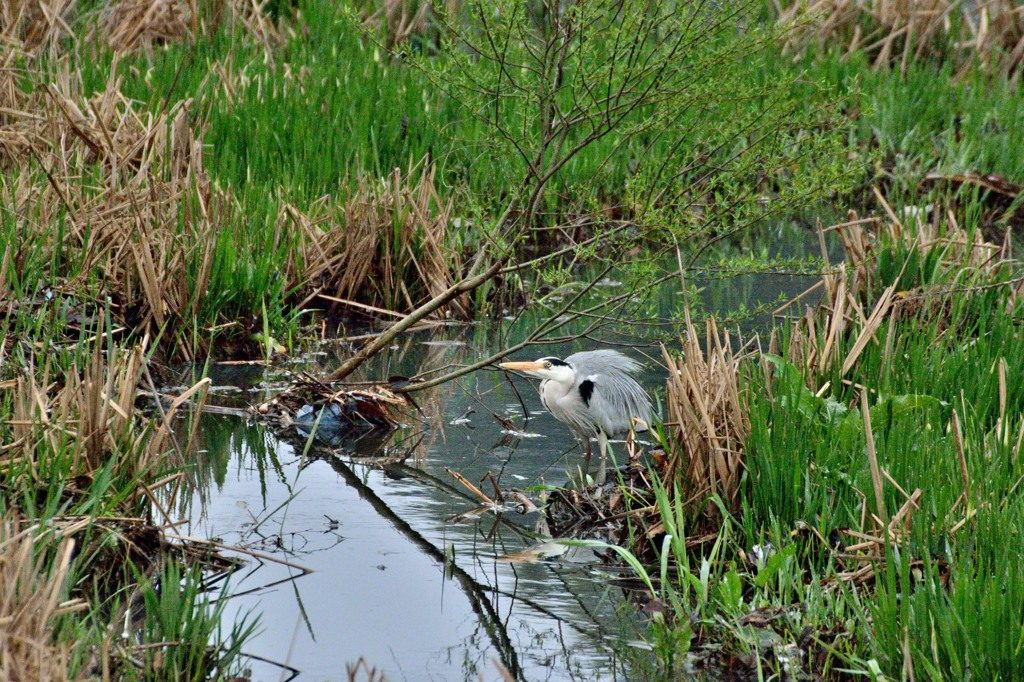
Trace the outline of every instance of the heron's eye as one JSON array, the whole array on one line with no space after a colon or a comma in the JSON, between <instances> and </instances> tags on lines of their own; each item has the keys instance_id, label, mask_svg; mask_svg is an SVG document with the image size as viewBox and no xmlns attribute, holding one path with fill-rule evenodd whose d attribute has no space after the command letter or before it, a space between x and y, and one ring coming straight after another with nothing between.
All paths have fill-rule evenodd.
<instances>
[{"instance_id":1,"label":"heron's eye","mask_svg":"<svg viewBox=\"0 0 1024 682\"><path fill-rule=\"evenodd\" d=\"M553 366L552 365L550 361L545 361L544 363L544 367L545 369L549 369Z\"/></svg>"}]
</instances>

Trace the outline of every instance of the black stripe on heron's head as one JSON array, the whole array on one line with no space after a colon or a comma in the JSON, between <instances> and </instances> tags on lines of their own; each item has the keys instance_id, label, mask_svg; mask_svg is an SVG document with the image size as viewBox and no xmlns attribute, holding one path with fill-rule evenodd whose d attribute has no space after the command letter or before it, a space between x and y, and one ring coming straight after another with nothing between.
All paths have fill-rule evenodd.
<instances>
[{"instance_id":1,"label":"black stripe on heron's head","mask_svg":"<svg viewBox=\"0 0 1024 682\"><path fill-rule=\"evenodd\" d=\"M571 366L566 362L558 358L551 357L540 358L539 362L550 362L554 366Z\"/></svg>"},{"instance_id":2,"label":"black stripe on heron's head","mask_svg":"<svg viewBox=\"0 0 1024 682\"><path fill-rule=\"evenodd\" d=\"M594 389L595 385L593 381L589 379L586 379L579 384L579 393L584 403L588 408Z\"/></svg>"}]
</instances>

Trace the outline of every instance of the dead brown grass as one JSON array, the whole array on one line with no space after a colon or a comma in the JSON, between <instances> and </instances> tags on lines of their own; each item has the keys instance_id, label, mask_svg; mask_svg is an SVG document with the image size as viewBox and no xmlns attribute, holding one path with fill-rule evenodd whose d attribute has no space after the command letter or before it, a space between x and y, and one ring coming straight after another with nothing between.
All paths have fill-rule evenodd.
<instances>
[{"instance_id":1,"label":"dead brown grass","mask_svg":"<svg viewBox=\"0 0 1024 682\"><path fill-rule=\"evenodd\" d=\"M55 558L51 561L40 555L37 544L38 536L52 531L25 523L6 513L0 520L0 678L13 682L65 682L71 679L68 670L69 646L56 644L53 635L53 622L55 617L83 607L79 600L65 600L67 576L74 543L65 537L57 545Z\"/></svg>"},{"instance_id":2,"label":"dead brown grass","mask_svg":"<svg viewBox=\"0 0 1024 682\"><path fill-rule=\"evenodd\" d=\"M7 124L0 128L0 169L0 199L16 213L24 235L0 254L0 300L4 295L9 277L22 277L25 266L45 253L55 270L48 274L49 286L76 292L96 291L95 278L101 278L100 295L110 296L116 318L138 332L159 331L172 321L187 322L197 317L207 286L220 224L230 205L224 195L213 191L203 165L202 132L192 118L190 101L179 102L158 113L148 112L122 94L115 66L104 90L85 99L78 75L60 67L27 93L10 78L0 81L0 108ZM188 330L179 323L165 338L189 356L189 345L182 337ZM69 270L78 274L70 280L65 275Z\"/></svg>"},{"instance_id":3,"label":"dead brown grass","mask_svg":"<svg viewBox=\"0 0 1024 682\"><path fill-rule=\"evenodd\" d=\"M112 49L121 53L139 50L151 52L154 46L159 44L192 41L198 28L197 9L193 3L179 0L123 0L113 3L103 11L95 30L105 37Z\"/></svg>"},{"instance_id":4,"label":"dead brown grass","mask_svg":"<svg viewBox=\"0 0 1024 682\"><path fill-rule=\"evenodd\" d=\"M10 51L0 51L0 203L12 211L19 234L0 249L0 310L26 313L33 303L10 298L10 281L41 281L53 296L70 300L70 306L101 308L109 302L114 319L139 336L160 334L162 352L188 361L203 353L207 335L194 327L202 318L218 241L236 206L227 193L213 188L204 167L203 128L194 116L192 100L171 101L155 112L123 95L116 58L104 88L86 97L81 77L61 50L77 50L97 41L108 41L119 53L152 47L166 41L192 39L196 30L214 30L212 23L243 22L261 40L278 40L277 28L262 12L263 4L245 0L198 4L194 0L124 1L104 4L80 18L74 2L58 4L35 0L0 5L0 44L11 45Z\"/></svg>"},{"instance_id":5,"label":"dead brown grass","mask_svg":"<svg viewBox=\"0 0 1024 682\"><path fill-rule=\"evenodd\" d=\"M338 208L321 203L307 216L293 207L287 207L282 218L291 222L301 235L302 270L295 277L310 288L312 296L318 295L331 302L386 315L408 312L453 286L462 268L462 254L450 247L453 212L452 199L441 199L435 181L436 166L413 166L404 173L396 169L385 179L376 182L361 178L354 194ZM470 314L470 301L464 293L436 313L466 319Z\"/></svg>"},{"instance_id":6,"label":"dead brown grass","mask_svg":"<svg viewBox=\"0 0 1024 682\"><path fill-rule=\"evenodd\" d=\"M884 344L885 353L891 353L895 325L885 323L895 319L939 316L940 328L955 323L948 319L951 295L971 295L992 286L1010 286L1010 305L1020 295L1024 282L1019 278L1007 284L971 284L1003 281L1012 263L1011 243L996 244L984 240L980 230L968 231L960 227L952 210L936 212L928 219L923 211L900 217L878 192L882 216L861 219L851 211L848 221L822 230L837 232L847 252L846 266L825 272L819 282L804 294L819 294L817 303L791 322L788 360L802 369L812 391L825 390L820 379L839 367L839 378L845 382L870 344ZM752 354L733 348L728 333L721 333L709 318L703 339L688 319L680 356L662 349L668 371L666 403L670 450L664 479L683 482L688 506L704 503L708 496L716 493L729 508L736 509L743 466L743 441L749 431L747 398L741 387L740 364ZM883 287L877 282L880 252L893 249L937 256L937 270L960 274L954 281L922 285L911 291L898 291L896 283ZM766 366L767 384L771 387L771 370ZM769 343L769 351L775 353L775 337ZM706 513L713 517L716 510L707 505ZM904 509L899 519L904 519L910 512ZM801 296L779 311L801 300Z\"/></svg>"},{"instance_id":7,"label":"dead brown grass","mask_svg":"<svg viewBox=\"0 0 1024 682\"><path fill-rule=\"evenodd\" d=\"M193 42L199 34L212 35L226 22L232 25L244 27L246 35L269 51L271 47L282 43L286 35L284 28L263 12L268 0L229 0L209 3L196 0L121 0L109 4L100 15L100 19L91 30L87 39L95 37L105 41L118 53L140 51L151 52L156 45L180 42Z\"/></svg>"},{"instance_id":8,"label":"dead brown grass","mask_svg":"<svg viewBox=\"0 0 1024 682\"><path fill-rule=\"evenodd\" d=\"M26 56L47 55L52 58L76 48L76 44L89 45L104 42L119 54L138 51L151 52L157 46L181 42L194 42L199 34L213 35L225 22L244 28L246 36L268 49L282 42L287 34L285 28L265 14L266 0L226 0L215 2L201 2L197 0L117 0L101 3L98 8L83 13L77 0L10 0L0 4L0 45Z\"/></svg>"},{"instance_id":9,"label":"dead brown grass","mask_svg":"<svg viewBox=\"0 0 1024 682\"><path fill-rule=\"evenodd\" d=\"M29 366L25 377L18 379L13 389L11 417L5 426L10 429L11 442L0 449L0 487L9 506L5 513L45 519L46 536L36 551L52 560L59 544L75 542L75 594L91 600L98 594L100 599L134 585L139 574L157 570L167 561L199 563L221 571L230 566L206 545L186 539L177 543L166 531L178 525L171 514L185 482L182 471L199 420L192 420L190 427L174 429L175 414L186 402L202 403L209 380L203 380L179 396L159 403L152 418L137 409L136 402L149 378L142 346L131 349L97 350L81 363L56 376L46 369ZM47 579L57 591L63 579L53 573Z\"/></svg>"},{"instance_id":10,"label":"dead brown grass","mask_svg":"<svg viewBox=\"0 0 1024 682\"><path fill-rule=\"evenodd\" d=\"M439 38L439 23L435 15L436 7L442 6L447 17L456 24L463 4L460 0L445 0L439 3L428 0L363 0L359 4L365 16L365 23L379 30L389 50L413 37L430 40Z\"/></svg>"},{"instance_id":11,"label":"dead brown grass","mask_svg":"<svg viewBox=\"0 0 1024 682\"><path fill-rule=\"evenodd\" d=\"M1024 63L1024 8L1012 0L991 0L968 4L957 0L789 0L782 2L776 0L775 7L779 22L788 27L784 49L799 56L813 46L841 45L847 56L859 50L867 54L875 68L898 66L904 74L909 61L952 59L964 72L976 63L984 70L1018 80Z\"/></svg>"},{"instance_id":12,"label":"dead brown grass","mask_svg":"<svg viewBox=\"0 0 1024 682\"><path fill-rule=\"evenodd\" d=\"M883 326L890 319L938 317L941 326L950 326L949 311L951 295L968 296L994 286L1008 286L1007 305L1011 307L1021 294L1024 283L1019 279L1000 284L1012 267L1013 253L1009 233L1001 245L986 241L980 230L969 231L960 226L952 208L933 212L929 218L923 210L899 215L876 188L876 196L883 214L863 219L851 210L847 221L824 229L821 234L836 231L846 251L846 267L824 273L820 281L803 294L818 293L820 297L816 305L807 307L792 323L788 360L803 370L813 390L818 390L817 379L835 366L840 367L840 377L848 376L869 344L884 342L887 354L895 328L891 324L886 339L880 337ZM958 273L954 282L939 281L916 284L911 290L899 290L899 282L883 287L878 281L878 261L882 251L915 252L922 258L936 256L935 272ZM802 295L776 312L780 312L802 300ZM842 342L849 334L854 340L852 347ZM970 282L995 283L974 285Z\"/></svg>"},{"instance_id":13,"label":"dead brown grass","mask_svg":"<svg viewBox=\"0 0 1024 682\"><path fill-rule=\"evenodd\" d=\"M0 468L6 475L1 484L10 491L26 485L45 488L51 475L59 472L71 497L87 489L97 471L106 467L113 478L132 485L134 489L119 501L118 513L148 517L151 504L163 508L152 494L156 488L176 483L180 477L174 476L155 484L160 472L168 470L172 461L182 461L195 433L177 434L172 421L177 410L192 399L202 403L209 380L204 379L164 406L158 407L154 424L137 410L136 404L145 381L154 392L146 366L144 346L104 351L102 343L95 343L92 354L83 366L74 365L59 377L48 366L34 367L16 380L12 399L11 442L0 449Z\"/></svg>"},{"instance_id":14,"label":"dead brown grass","mask_svg":"<svg viewBox=\"0 0 1024 682\"><path fill-rule=\"evenodd\" d=\"M738 509L740 482L744 466L743 444L750 428L747 398L741 386L740 364L749 354L742 349L734 350L728 332L720 333L713 318L708 318L703 341L688 318L686 336L682 338L682 354L677 356L662 348L668 372L666 395L670 450L665 476L668 481L682 480L688 506L702 503L711 495L717 494L728 508ZM712 519L718 512L714 505L706 505L704 515Z\"/></svg>"},{"instance_id":15,"label":"dead brown grass","mask_svg":"<svg viewBox=\"0 0 1024 682\"><path fill-rule=\"evenodd\" d=\"M982 230L967 231L960 225L954 209L948 206L930 213L920 208L897 213L878 189L874 188L875 197L882 209L882 215L862 219L853 211L849 212L847 221L827 228L826 232L835 231L843 244L849 266L853 272L852 289L864 300L875 288L874 276L879 251L893 246L916 250L921 253L939 251L941 269L960 270L983 275L985 279L994 280L1008 265L1013 256L1010 232L1006 232L1002 245L985 240Z\"/></svg>"},{"instance_id":16,"label":"dead brown grass","mask_svg":"<svg viewBox=\"0 0 1024 682\"><path fill-rule=\"evenodd\" d=\"M264 1L234 0L224 3L198 3L193 0L127 0L103 4L82 18L75 3L52 4L41 0L22 0L1 8L0 41L12 45L0 58L0 200L12 209L20 234L0 249L0 311L26 313L42 303L11 298L11 282L40 281L47 293L91 310L85 318L108 305L118 325L138 335L160 339L162 353L190 361L203 354L208 328L231 320L211 319L206 304L217 246L238 205L226 192L214 188L204 168L203 128L194 117L192 100L170 102L154 112L123 95L116 59L103 90L86 97L81 77L64 58L42 59L44 47L52 52L106 40L120 53L148 49L173 40L193 40L197 31L210 31L225 21L245 23L250 33L269 43L281 39L283 29L266 17ZM280 267L304 305L317 299L387 317L397 315L448 289L462 273L462 253L451 247L452 203L439 197L433 165L422 164L376 182L363 178L349 200L337 203L326 200L306 208L287 207L278 218L279 237L286 240L297 226L299 249ZM468 317L470 301L464 294L439 311L438 316Z\"/></svg>"},{"instance_id":17,"label":"dead brown grass","mask_svg":"<svg viewBox=\"0 0 1024 682\"><path fill-rule=\"evenodd\" d=\"M37 54L46 53L56 57L62 41L73 33L71 27L78 0L5 0L0 6L0 43L5 54L3 66L10 67L13 63L12 57L20 53Z\"/></svg>"},{"instance_id":18,"label":"dead brown grass","mask_svg":"<svg viewBox=\"0 0 1024 682\"><path fill-rule=\"evenodd\" d=\"M49 355L41 354L28 363L24 375L2 388L10 391L11 413L3 426L6 443L0 448L0 487L9 506L0 515L0 680L67 680L68 646L56 644L51 629L54 616L91 605L79 600L61 600L67 592L90 599L105 596L133 585L139 571L153 571L165 561L200 562L222 571L228 566L207 547L194 542L172 543L165 530L175 525L167 513L180 491L181 473L165 473L182 464L195 430L173 428L175 413L187 402L203 400L208 379L157 406L151 418L136 407L144 385L152 386L143 345L123 350L93 340L94 351L63 372ZM31 526L19 520L22 515L46 520ZM67 584L74 558L74 585ZM99 675L98 661L94 659L92 674Z\"/></svg>"},{"instance_id":19,"label":"dead brown grass","mask_svg":"<svg viewBox=\"0 0 1024 682\"><path fill-rule=\"evenodd\" d=\"M839 270L823 274L820 282L811 289L822 289L820 300L816 306L808 306L803 315L793 320L792 325L788 360L802 369L807 377L823 376L833 365L842 363L841 375L848 374L868 344L876 340L877 332L890 313L897 300L895 285L888 287L867 307L857 292L856 278L852 285L847 270ZM856 336L852 349L844 356L840 357L846 345L842 342L849 333ZM811 379L813 389L817 390L817 380ZM856 263L859 257L850 255L851 262ZM769 347L774 353L774 337ZM853 271L859 273L860 269L855 264ZM865 271L865 278L874 271Z\"/></svg>"}]
</instances>

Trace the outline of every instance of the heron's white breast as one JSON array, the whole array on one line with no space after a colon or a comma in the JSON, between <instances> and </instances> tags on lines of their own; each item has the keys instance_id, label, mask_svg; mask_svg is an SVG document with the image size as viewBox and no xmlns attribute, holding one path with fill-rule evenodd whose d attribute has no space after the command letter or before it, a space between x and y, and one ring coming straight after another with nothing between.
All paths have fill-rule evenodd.
<instances>
[{"instance_id":1,"label":"heron's white breast","mask_svg":"<svg viewBox=\"0 0 1024 682\"><path fill-rule=\"evenodd\" d=\"M538 387L542 403L552 416L579 432L588 431L594 424L588 408L583 402L574 385L554 380L546 380Z\"/></svg>"}]
</instances>

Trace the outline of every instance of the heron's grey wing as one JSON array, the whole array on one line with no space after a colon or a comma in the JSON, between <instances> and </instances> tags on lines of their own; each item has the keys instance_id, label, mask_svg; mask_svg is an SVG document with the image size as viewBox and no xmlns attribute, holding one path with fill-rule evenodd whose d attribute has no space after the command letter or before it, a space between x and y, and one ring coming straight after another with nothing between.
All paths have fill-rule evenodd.
<instances>
[{"instance_id":1,"label":"heron's grey wing","mask_svg":"<svg viewBox=\"0 0 1024 682\"><path fill-rule=\"evenodd\" d=\"M649 396L631 375L641 367L636 361L614 350L600 350L578 353L567 357L566 362L572 364L577 373L577 390L586 401L593 419L608 435L628 431L632 425L631 417L637 417L649 423L652 410Z\"/></svg>"},{"instance_id":2,"label":"heron's grey wing","mask_svg":"<svg viewBox=\"0 0 1024 682\"><path fill-rule=\"evenodd\" d=\"M591 413L596 421L608 435L626 432L633 426L631 418L636 417L650 423L651 413L651 403L646 391L631 377L622 373L612 373L600 375L591 375L584 380L593 382L589 406Z\"/></svg>"},{"instance_id":3,"label":"heron's grey wing","mask_svg":"<svg viewBox=\"0 0 1024 682\"><path fill-rule=\"evenodd\" d=\"M591 375L600 375L605 373L622 372L626 374L634 374L642 367L637 361L617 351L608 349L586 351L566 356L565 361L573 367L577 375L577 382L583 377Z\"/></svg>"}]
</instances>

